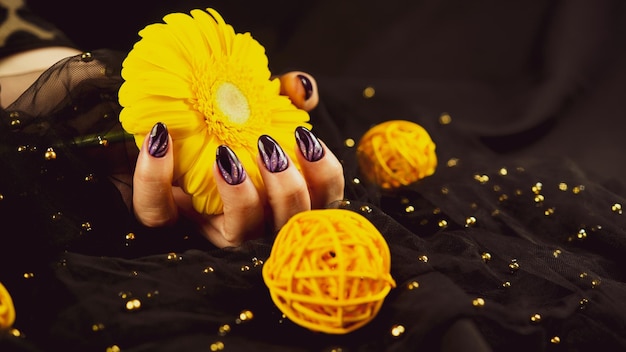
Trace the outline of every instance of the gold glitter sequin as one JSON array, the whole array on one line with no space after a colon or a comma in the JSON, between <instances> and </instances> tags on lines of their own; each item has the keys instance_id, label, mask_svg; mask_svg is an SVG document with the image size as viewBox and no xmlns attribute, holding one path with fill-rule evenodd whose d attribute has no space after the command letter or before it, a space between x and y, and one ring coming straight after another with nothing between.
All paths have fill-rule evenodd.
<instances>
[{"instance_id":1,"label":"gold glitter sequin","mask_svg":"<svg viewBox=\"0 0 626 352\"><path fill-rule=\"evenodd\" d=\"M536 323L540 322L542 318L541 315L536 313L537 314L535 314L530 317L530 321L534 323Z\"/></svg>"},{"instance_id":2,"label":"gold glitter sequin","mask_svg":"<svg viewBox=\"0 0 626 352\"><path fill-rule=\"evenodd\" d=\"M479 297L480 298L476 298L472 301L472 305L476 307L484 307L485 303L485 301L484 299Z\"/></svg>"},{"instance_id":3,"label":"gold glitter sequin","mask_svg":"<svg viewBox=\"0 0 626 352\"><path fill-rule=\"evenodd\" d=\"M560 338L559 336L555 336L551 338L550 341L553 344L559 344L560 342Z\"/></svg>"},{"instance_id":4,"label":"gold glitter sequin","mask_svg":"<svg viewBox=\"0 0 626 352\"><path fill-rule=\"evenodd\" d=\"M580 229L577 234L576 237L580 240L586 239L587 237L587 233L585 229Z\"/></svg>"},{"instance_id":5,"label":"gold glitter sequin","mask_svg":"<svg viewBox=\"0 0 626 352\"><path fill-rule=\"evenodd\" d=\"M349 138L345 140L344 143L345 146L350 147L350 148L355 146L355 140L351 138Z\"/></svg>"},{"instance_id":6,"label":"gold glitter sequin","mask_svg":"<svg viewBox=\"0 0 626 352\"><path fill-rule=\"evenodd\" d=\"M446 187L442 187L441 189L441 193L445 195L449 194L449 189Z\"/></svg>"},{"instance_id":7,"label":"gold glitter sequin","mask_svg":"<svg viewBox=\"0 0 626 352\"><path fill-rule=\"evenodd\" d=\"M374 97L375 95L375 88L371 86L367 86L363 91L362 94L364 98L369 99Z\"/></svg>"},{"instance_id":8,"label":"gold glitter sequin","mask_svg":"<svg viewBox=\"0 0 626 352\"><path fill-rule=\"evenodd\" d=\"M243 265L240 269L242 272L247 271L251 270L250 269L250 266L246 265Z\"/></svg>"},{"instance_id":9,"label":"gold glitter sequin","mask_svg":"<svg viewBox=\"0 0 626 352\"><path fill-rule=\"evenodd\" d=\"M535 195L534 200L537 203L542 203L545 199L546 198L542 195L540 194L536 194L538 195Z\"/></svg>"},{"instance_id":10,"label":"gold glitter sequin","mask_svg":"<svg viewBox=\"0 0 626 352\"><path fill-rule=\"evenodd\" d=\"M260 266L264 264L264 261L259 259L255 257L252 258L252 262L254 266L255 267L256 267Z\"/></svg>"},{"instance_id":11,"label":"gold glitter sequin","mask_svg":"<svg viewBox=\"0 0 626 352\"><path fill-rule=\"evenodd\" d=\"M407 284L407 289L412 290L418 288L419 288L419 283L417 281L413 281Z\"/></svg>"},{"instance_id":12,"label":"gold glitter sequin","mask_svg":"<svg viewBox=\"0 0 626 352\"><path fill-rule=\"evenodd\" d=\"M361 182L359 178L355 177L354 179L353 177L352 183L355 184L360 184Z\"/></svg>"},{"instance_id":13,"label":"gold glitter sequin","mask_svg":"<svg viewBox=\"0 0 626 352\"><path fill-rule=\"evenodd\" d=\"M225 324L220 326L218 331L221 336L224 336L231 331L231 326L229 324Z\"/></svg>"},{"instance_id":14,"label":"gold glitter sequin","mask_svg":"<svg viewBox=\"0 0 626 352\"><path fill-rule=\"evenodd\" d=\"M203 269L203 273L210 273L214 272L214 268L209 266L210 267L207 267Z\"/></svg>"},{"instance_id":15,"label":"gold glitter sequin","mask_svg":"<svg viewBox=\"0 0 626 352\"><path fill-rule=\"evenodd\" d=\"M364 205L360 207L360 210L365 213L370 213L372 212L372 208L371 207L367 205Z\"/></svg>"},{"instance_id":16,"label":"gold glitter sequin","mask_svg":"<svg viewBox=\"0 0 626 352\"><path fill-rule=\"evenodd\" d=\"M85 222L81 224L81 228L83 231L87 231L88 232L92 230L92 226L90 222Z\"/></svg>"},{"instance_id":17,"label":"gold glitter sequin","mask_svg":"<svg viewBox=\"0 0 626 352\"><path fill-rule=\"evenodd\" d=\"M577 186L576 186L572 188L572 192L575 194L578 194L585 190L585 186L583 185L579 185Z\"/></svg>"},{"instance_id":18,"label":"gold glitter sequin","mask_svg":"<svg viewBox=\"0 0 626 352\"><path fill-rule=\"evenodd\" d=\"M449 167L454 167L458 165L459 161L459 159L457 158L452 158L448 160L446 164Z\"/></svg>"},{"instance_id":19,"label":"gold glitter sequin","mask_svg":"<svg viewBox=\"0 0 626 352\"><path fill-rule=\"evenodd\" d=\"M544 211L544 215L546 216L550 216L554 214L555 210L555 208L553 207L551 207L549 208Z\"/></svg>"},{"instance_id":20,"label":"gold glitter sequin","mask_svg":"<svg viewBox=\"0 0 626 352\"><path fill-rule=\"evenodd\" d=\"M170 261L178 260L182 260L182 257L179 257L177 253L171 252L169 253L168 253L166 258Z\"/></svg>"},{"instance_id":21,"label":"gold glitter sequin","mask_svg":"<svg viewBox=\"0 0 626 352\"><path fill-rule=\"evenodd\" d=\"M492 257L490 253L486 252L483 252L481 255L481 259L486 263L490 261Z\"/></svg>"},{"instance_id":22,"label":"gold glitter sequin","mask_svg":"<svg viewBox=\"0 0 626 352\"><path fill-rule=\"evenodd\" d=\"M133 311L137 310L141 308L141 301L138 299L132 299L128 301L127 301L125 306L127 311Z\"/></svg>"},{"instance_id":23,"label":"gold glitter sequin","mask_svg":"<svg viewBox=\"0 0 626 352\"><path fill-rule=\"evenodd\" d=\"M53 160L57 158L57 154L56 153L52 147L49 147L44 154L44 159L47 160Z\"/></svg>"},{"instance_id":24,"label":"gold glitter sequin","mask_svg":"<svg viewBox=\"0 0 626 352\"><path fill-rule=\"evenodd\" d=\"M91 52L83 52L81 55L81 61L85 62L89 62L93 60L93 57Z\"/></svg>"},{"instance_id":25,"label":"gold glitter sequin","mask_svg":"<svg viewBox=\"0 0 626 352\"><path fill-rule=\"evenodd\" d=\"M439 117L439 123L443 125L447 125L451 123L452 121L452 120L451 116L447 113L442 113Z\"/></svg>"},{"instance_id":26,"label":"gold glitter sequin","mask_svg":"<svg viewBox=\"0 0 626 352\"><path fill-rule=\"evenodd\" d=\"M12 128L16 128L20 127L21 123L21 120L20 120L16 118L17 119L14 119L10 121L10 125Z\"/></svg>"},{"instance_id":27,"label":"gold glitter sequin","mask_svg":"<svg viewBox=\"0 0 626 352\"><path fill-rule=\"evenodd\" d=\"M441 220L438 222L438 226L441 228L446 228L448 226L448 222L445 220Z\"/></svg>"},{"instance_id":28,"label":"gold glitter sequin","mask_svg":"<svg viewBox=\"0 0 626 352\"><path fill-rule=\"evenodd\" d=\"M591 281L591 285L593 289L594 288L598 287L601 283L602 282L598 279L594 279Z\"/></svg>"},{"instance_id":29,"label":"gold glitter sequin","mask_svg":"<svg viewBox=\"0 0 626 352\"><path fill-rule=\"evenodd\" d=\"M107 147L109 144L108 140L106 138L99 136L97 137L98 141L98 144L104 147Z\"/></svg>"},{"instance_id":30,"label":"gold glitter sequin","mask_svg":"<svg viewBox=\"0 0 626 352\"><path fill-rule=\"evenodd\" d=\"M223 342L219 341L218 342L212 343L210 346L210 351L219 351L223 350L225 346Z\"/></svg>"},{"instance_id":31,"label":"gold glitter sequin","mask_svg":"<svg viewBox=\"0 0 626 352\"><path fill-rule=\"evenodd\" d=\"M568 185L566 183L562 182L560 184L559 182L558 189L561 191L567 191L568 189Z\"/></svg>"},{"instance_id":32,"label":"gold glitter sequin","mask_svg":"<svg viewBox=\"0 0 626 352\"><path fill-rule=\"evenodd\" d=\"M502 283L502 288L510 288L511 286L511 282L509 281L504 281L506 282Z\"/></svg>"},{"instance_id":33,"label":"gold glitter sequin","mask_svg":"<svg viewBox=\"0 0 626 352\"><path fill-rule=\"evenodd\" d=\"M104 324L100 323L97 323L92 325L92 331L94 331L95 332L104 330L105 328Z\"/></svg>"},{"instance_id":34,"label":"gold glitter sequin","mask_svg":"<svg viewBox=\"0 0 626 352\"><path fill-rule=\"evenodd\" d=\"M621 204L617 203L616 203L611 206L611 210L616 213L621 215L622 213L622 208Z\"/></svg>"},{"instance_id":35,"label":"gold glitter sequin","mask_svg":"<svg viewBox=\"0 0 626 352\"><path fill-rule=\"evenodd\" d=\"M405 327L402 325L398 324L391 327L391 335L394 337L398 337L402 335L405 331Z\"/></svg>"},{"instance_id":36,"label":"gold glitter sequin","mask_svg":"<svg viewBox=\"0 0 626 352\"><path fill-rule=\"evenodd\" d=\"M535 194L540 194L543 187L543 184L541 182L537 182L534 186L531 187L532 192Z\"/></svg>"},{"instance_id":37,"label":"gold glitter sequin","mask_svg":"<svg viewBox=\"0 0 626 352\"><path fill-rule=\"evenodd\" d=\"M120 347L116 345L111 345L113 346L110 346L106 348L106 352L121 352L121 351Z\"/></svg>"},{"instance_id":38,"label":"gold glitter sequin","mask_svg":"<svg viewBox=\"0 0 626 352\"><path fill-rule=\"evenodd\" d=\"M9 332L12 336L17 337L18 337L18 338L23 336L20 330L19 330L15 328L11 328Z\"/></svg>"},{"instance_id":39,"label":"gold glitter sequin","mask_svg":"<svg viewBox=\"0 0 626 352\"><path fill-rule=\"evenodd\" d=\"M422 262L427 263L429 259L426 255L422 255L418 257L418 260Z\"/></svg>"},{"instance_id":40,"label":"gold glitter sequin","mask_svg":"<svg viewBox=\"0 0 626 352\"><path fill-rule=\"evenodd\" d=\"M586 278L588 274L585 272L583 272L579 274L579 276L581 279Z\"/></svg>"},{"instance_id":41,"label":"gold glitter sequin","mask_svg":"<svg viewBox=\"0 0 626 352\"><path fill-rule=\"evenodd\" d=\"M30 272L26 272L28 273L24 273L23 276L26 279L31 279L35 277L34 273Z\"/></svg>"},{"instance_id":42,"label":"gold glitter sequin","mask_svg":"<svg viewBox=\"0 0 626 352\"><path fill-rule=\"evenodd\" d=\"M465 227L470 227L474 226L477 222L477 219L475 217L471 216L467 218L466 217L465 223Z\"/></svg>"},{"instance_id":43,"label":"gold glitter sequin","mask_svg":"<svg viewBox=\"0 0 626 352\"><path fill-rule=\"evenodd\" d=\"M511 272L516 272L520 267L519 262L518 264L517 260L513 259L509 265L508 267Z\"/></svg>"},{"instance_id":44,"label":"gold glitter sequin","mask_svg":"<svg viewBox=\"0 0 626 352\"><path fill-rule=\"evenodd\" d=\"M414 206L410 205L409 205L405 208L405 212L407 213L411 213L415 211L415 210Z\"/></svg>"},{"instance_id":45,"label":"gold glitter sequin","mask_svg":"<svg viewBox=\"0 0 626 352\"><path fill-rule=\"evenodd\" d=\"M252 311L246 309L246 310L241 311L241 313L239 313L239 317L236 321L237 323L241 323L246 322L252 320L253 317L254 319L254 314L252 314Z\"/></svg>"},{"instance_id":46,"label":"gold glitter sequin","mask_svg":"<svg viewBox=\"0 0 626 352\"><path fill-rule=\"evenodd\" d=\"M586 298L582 298L579 302L579 308L581 309L585 309L589 302L590 301Z\"/></svg>"},{"instance_id":47,"label":"gold glitter sequin","mask_svg":"<svg viewBox=\"0 0 626 352\"><path fill-rule=\"evenodd\" d=\"M555 251L554 249L553 256L554 258L558 258L562 252L560 249L556 249Z\"/></svg>"},{"instance_id":48,"label":"gold glitter sequin","mask_svg":"<svg viewBox=\"0 0 626 352\"><path fill-rule=\"evenodd\" d=\"M474 179L480 183L483 184L487 183L489 181L489 177L488 175L484 175L476 174L475 176L474 174Z\"/></svg>"},{"instance_id":49,"label":"gold glitter sequin","mask_svg":"<svg viewBox=\"0 0 626 352\"><path fill-rule=\"evenodd\" d=\"M502 167L499 171L499 173L501 176L505 176L508 175L508 171L507 169L503 167L503 169Z\"/></svg>"},{"instance_id":50,"label":"gold glitter sequin","mask_svg":"<svg viewBox=\"0 0 626 352\"><path fill-rule=\"evenodd\" d=\"M134 240L135 238L135 234L131 232L129 233L125 236L126 240Z\"/></svg>"},{"instance_id":51,"label":"gold glitter sequin","mask_svg":"<svg viewBox=\"0 0 626 352\"><path fill-rule=\"evenodd\" d=\"M95 175L91 174L89 174L85 176L84 179L85 182L91 182L95 181Z\"/></svg>"}]
</instances>

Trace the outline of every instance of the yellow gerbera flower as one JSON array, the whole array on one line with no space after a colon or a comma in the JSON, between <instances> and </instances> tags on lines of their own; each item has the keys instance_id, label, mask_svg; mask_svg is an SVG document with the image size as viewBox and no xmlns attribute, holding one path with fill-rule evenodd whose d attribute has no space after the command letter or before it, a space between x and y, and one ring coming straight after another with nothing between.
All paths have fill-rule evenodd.
<instances>
[{"instance_id":1,"label":"yellow gerbera flower","mask_svg":"<svg viewBox=\"0 0 626 352\"><path fill-rule=\"evenodd\" d=\"M119 92L119 101L123 108L120 114L120 120L125 130L134 135L138 148L156 122L164 122L172 136L175 160L174 179L191 196L196 210L208 214L222 213L223 206L211 173L217 147L222 144L228 145L237 155L257 189L262 191L264 187L256 162L258 137L263 134L272 135L296 164L294 129L300 125L310 128L308 113L295 107L287 97L280 95L280 81L272 78L264 48L248 33L236 33L215 10L209 8L205 11L196 9L187 14L173 13L165 16L162 23L150 24L139 32L140 38L123 62L122 75L124 81Z\"/></svg>"}]
</instances>

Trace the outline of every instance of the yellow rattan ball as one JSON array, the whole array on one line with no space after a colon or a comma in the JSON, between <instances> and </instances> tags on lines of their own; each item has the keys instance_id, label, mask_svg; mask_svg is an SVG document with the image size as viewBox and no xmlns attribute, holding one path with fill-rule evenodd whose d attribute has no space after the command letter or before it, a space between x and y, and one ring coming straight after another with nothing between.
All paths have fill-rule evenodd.
<instances>
[{"instance_id":1,"label":"yellow rattan ball","mask_svg":"<svg viewBox=\"0 0 626 352\"><path fill-rule=\"evenodd\" d=\"M374 126L363 135L357 147L357 155L360 169L367 179L386 189L395 188L408 185L433 174L437 165L436 146L427 131L421 126L413 122L402 120L390 120Z\"/></svg>"},{"instance_id":2,"label":"yellow rattan ball","mask_svg":"<svg viewBox=\"0 0 626 352\"><path fill-rule=\"evenodd\" d=\"M15 320L15 311L11 297L8 292L6 288L0 282L0 330L10 328Z\"/></svg>"},{"instance_id":3,"label":"yellow rattan ball","mask_svg":"<svg viewBox=\"0 0 626 352\"><path fill-rule=\"evenodd\" d=\"M379 311L387 294L396 284L390 273L391 258L388 246L380 232L362 215L345 209L322 209L299 213L290 219L286 225L279 231L270 255L263 268L263 277L274 302L286 317L295 323L314 331L332 334L343 334L356 330L371 321Z\"/></svg>"}]
</instances>

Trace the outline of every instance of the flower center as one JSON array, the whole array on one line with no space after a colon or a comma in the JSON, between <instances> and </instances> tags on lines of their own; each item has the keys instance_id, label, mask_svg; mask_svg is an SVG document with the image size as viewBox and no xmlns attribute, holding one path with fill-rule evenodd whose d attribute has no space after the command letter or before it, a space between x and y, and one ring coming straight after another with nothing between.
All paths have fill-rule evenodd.
<instances>
[{"instance_id":1,"label":"flower center","mask_svg":"<svg viewBox=\"0 0 626 352\"><path fill-rule=\"evenodd\" d=\"M250 109L247 98L237 86L229 82L223 82L217 89L215 95L215 102L218 108L232 123L239 124L245 123L250 118Z\"/></svg>"}]
</instances>

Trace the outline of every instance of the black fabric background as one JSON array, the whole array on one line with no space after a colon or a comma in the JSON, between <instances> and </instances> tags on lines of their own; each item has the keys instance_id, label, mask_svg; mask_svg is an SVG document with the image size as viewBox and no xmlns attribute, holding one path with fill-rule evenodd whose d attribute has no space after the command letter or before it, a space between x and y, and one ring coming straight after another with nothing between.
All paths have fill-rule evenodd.
<instances>
[{"instance_id":1,"label":"black fabric background","mask_svg":"<svg viewBox=\"0 0 626 352\"><path fill-rule=\"evenodd\" d=\"M113 0L94 7L89 2L72 0L53 2L39 0L32 2L31 7L56 24L86 51L105 47L127 51L138 38L136 33L147 24L159 21L164 14L175 11L186 12L193 8L215 7L239 31L250 31L267 49L271 67L277 73L292 69L304 70L318 77L322 96L338 96L337 81L354 83L360 89L367 85L382 89L381 85L394 88L393 96L414 114L449 112L457 124L497 152L515 155L553 155L572 159L598 180L609 182L626 174L626 159L622 154L626 144L621 127L626 105L626 3L618 0L582 0L494 1L431 0L345 1L318 0L301 2L279 0L263 1L133 1L131 7L128 2ZM381 121L400 115L391 101L384 116L372 117ZM343 93L342 100L349 100L354 91Z\"/></svg>"}]
</instances>

